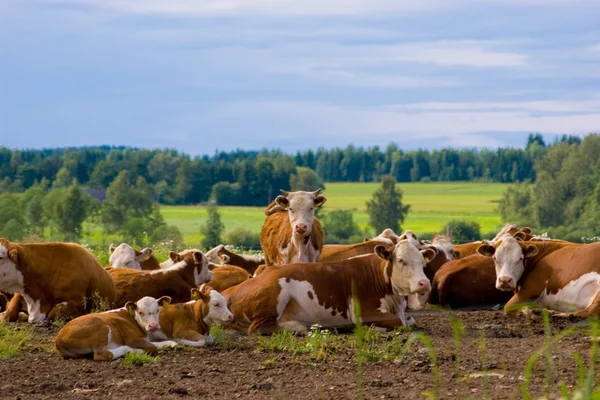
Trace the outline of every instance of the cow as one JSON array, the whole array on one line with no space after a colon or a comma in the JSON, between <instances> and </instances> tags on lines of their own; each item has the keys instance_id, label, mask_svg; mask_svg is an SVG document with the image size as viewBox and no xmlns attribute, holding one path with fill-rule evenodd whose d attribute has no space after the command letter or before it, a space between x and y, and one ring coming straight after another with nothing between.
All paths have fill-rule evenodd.
<instances>
[{"instance_id":1,"label":"cow","mask_svg":"<svg viewBox=\"0 0 600 400\"><path fill-rule=\"evenodd\" d=\"M176 342L170 341L151 342L149 338L150 334L161 329L160 320L160 305L164 305L171 301L168 297L162 297L157 300L150 297L144 297L136 302L127 302L123 308L81 316L67 323L59 332L55 339L55 345L58 351L65 359L76 358L83 358L92 354L95 361L110 361L121 357L130 352L143 352L154 354L158 348L178 346Z\"/></svg>"},{"instance_id":2,"label":"cow","mask_svg":"<svg viewBox=\"0 0 600 400\"><path fill-rule=\"evenodd\" d=\"M202 252L198 249L186 249L178 253L173 251L169 251L169 258L163 262L160 263L160 269L167 269L178 263L182 261L185 255L196 252ZM215 263L209 259L206 255L205 257L209 263ZM214 251L213 254L210 259L214 259Z\"/></svg>"},{"instance_id":3,"label":"cow","mask_svg":"<svg viewBox=\"0 0 600 400\"><path fill-rule=\"evenodd\" d=\"M491 258L482 256L477 253L457 260L452 260L443 265L436 273L432 281L432 287L429 296L428 303L436 305L447 306L451 308L491 306L498 304L505 304L513 294L495 289L495 275L494 264Z\"/></svg>"},{"instance_id":4,"label":"cow","mask_svg":"<svg viewBox=\"0 0 600 400\"><path fill-rule=\"evenodd\" d=\"M30 323L44 322L58 318L73 318L90 311L95 306L90 299L102 299L110 305L114 302L116 294L114 284L108 274L92 254L82 246L72 243L54 243L18 244L0 238L0 290L18 293L26 300Z\"/></svg>"},{"instance_id":5,"label":"cow","mask_svg":"<svg viewBox=\"0 0 600 400\"><path fill-rule=\"evenodd\" d=\"M375 246L375 253L335 262L297 263L268 268L260 275L224 291L223 295L228 301L228 305L235 317L233 328L249 334L256 332L266 334L282 329L305 334L314 323L327 328L351 328L358 322L354 306L361 308L361 322L383 329L390 329L408 324L405 316L406 296L415 293L427 293L431 285L423 271L425 257L433 257L433 249L420 251L407 241L400 241L391 251L385 246Z\"/></svg>"},{"instance_id":6,"label":"cow","mask_svg":"<svg viewBox=\"0 0 600 400\"><path fill-rule=\"evenodd\" d=\"M224 249L231 250L232 246L230 245L225 245L221 244L204 253L204 254L208 261L215 264L220 264L221 262L221 256L218 254L220 250Z\"/></svg>"},{"instance_id":7,"label":"cow","mask_svg":"<svg viewBox=\"0 0 600 400\"><path fill-rule=\"evenodd\" d=\"M141 298L147 296L153 297L170 296L173 302L178 303L188 301L191 288L196 287L211 280L213 275L208 266L208 262L201 252L197 251L187 254L183 261L177 263L170 268L153 271L143 271L121 268L110 269L109 273L114 281L117 293L116 300L117 307L122 306L129 301L136 301Z\"/></svg>"},{"instance_id":8,"label":"cow","mask_svg":"<svg viewBox=\"0 0 600 400\"><path fill-rule=\"evenodd\" d=\"M251 275L244 269L236 266L228 265L221 265L219 266L215 266L212 270L212 279L207 284L219 293L229 288L237 285L251 278Z\"/></svg>"},{"instance_id":9,"label":"cow","mask_svg":"<svg viewBox=\"0 0 600 400\"><path fill-rule=\"evenodd\" d=\"M600 264L598 260L600 256L600 243L593 243L584 245L562 241L534 241L523 242L507 235L493 245L482 245L477 252L493 259L496 272L496 288L515 292L504 308L506 313L513 312L535 301L542 307L562 313L586 317L600 314Z\"/></svg>"},{"instance_id":10,"label":"cow","mask_svg":"<svg viewBox=\"0 0 600 400\"><path fill-rule=\"evenodd\" d=\"M116 247L112 243L109 247L109 262L111 267L116 268L128 268L138 270L156 270L160 269L160 265L151 248L145 248L140 251L133 249L128 243L122 243Z\"/></svg>"},{"instance_id":11,"label":"cow","mask_svg":"<svg viewBox=\"0 0 600 400\"><path fill-rule=\"evenodd\" d=\"M202 347L213 344L214 340L210 334L210 325L217 323L230 323L233 319L233 315L227 307L227 302L221 294L208 285L203 285L199 288L191 290L191 301L180 304L169 304L161 307L160 322L161 329L150 336L160 340L171 339L180 344L193 347Z\"/></svg>"},{"instance_id":12,"label":"cow","mask_svg":"<svg viewBox=\"0 0 600 400\"><path fill-rule=\"evenodd\" d=\"M320 193L321 189L313 192L299 191L293 192L281 191L283 195L279 195L268 207L265 211L266 218L260 234L260 241L263 251L266 265L278 265L299 262L316 262L323 247L324 233L321 225L314 212L326 202L326 197Z\"/></svg>"},{"instance_id":13,"label":"cow","mask_svg":"<svg viewBox=\"0 0 600 400\"><path fill-rule=\"evenodd\" d=\"M366 254L372 254L376 246L381 245L388 247L389 249L393 249L394 245L387 241L381 241L378 239L369 239L369 240L353 244L345 245L324 245L321 253L319 257L319 262L327 262L338 261Z\"/></svg>"},{"instance_id":14,"label":"cow","mask_svg":"<svg viewBox=\"0 0 600 400\"><path fill-rule=\"evenodd\" d=\"M265 257L261 255L250 255L238 254L231 252L232 251L225 246L217 250L217 254L221 257L223 264L236 266L245 269L250 275L254 274L259 266L265 264Z\"/></svg>"}]
</instances>

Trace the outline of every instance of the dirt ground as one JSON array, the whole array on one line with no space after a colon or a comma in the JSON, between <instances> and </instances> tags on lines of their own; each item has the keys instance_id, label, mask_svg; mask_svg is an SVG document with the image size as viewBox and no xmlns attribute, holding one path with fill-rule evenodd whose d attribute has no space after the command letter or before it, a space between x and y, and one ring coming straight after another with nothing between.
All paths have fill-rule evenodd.
<instances>
[{"instance_id":1,"label":"dirt ground","mask_svg":"<svg viewBox=\"0 0 600 400\"><path fill-rule=\"evenodd\" d=\"M128 366L119 361L100 363L89 360L64 360L49 350L58 328L36 327L34 338L31 342L35 349L25 349L14 358L0 362L0 398L119 398L152 399L156 398L275 399L351 399L363 397L369 399L408 399L425 398L424 391L434 392L434 374L427 347L416 341L402 360L367 362L363 365L362 384L357 370L356 353L352 348L338 350L325 360L316 360L309 354L294 355L289 352L266 350L259 345L259 339L228 332L228 345L219 345L206 349L181 349L160 352L160 362L141 366ZM520 385L524 378L525 366L530 356L544 344L544 326L540 318L531 321L523 315L505 316L499 311L453 312L465 325L465 336L461 342L460 371L457 375L454 345L449 314L441 311L424 311L413 314L418 323L412 332L423 332L431 339L436 350L436 359L439 366L441 398L472 398L521 399ZM563 339L551 348L556 374L549 378L550 398L558 398L558 381L562 379L569 388L577 384L577 367L571 353L578 352L587 360L590 348L589 323L565 319L552 319L553 336L571 326L581 326L580 331ZM534 398L545 395L546 358L535 365L531 388ZM480 350L485 339L485 351Z\"/></svg>"}]
</instances>

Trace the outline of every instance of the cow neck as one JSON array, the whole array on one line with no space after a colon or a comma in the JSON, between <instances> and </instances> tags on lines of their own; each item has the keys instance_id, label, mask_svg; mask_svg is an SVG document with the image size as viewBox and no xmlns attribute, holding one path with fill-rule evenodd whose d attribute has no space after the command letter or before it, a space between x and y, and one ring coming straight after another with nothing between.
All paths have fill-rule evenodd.
<instances>
[{"instance_id":1,"label":"cow neck","mask_svg":"<svg viewBox=\"0 0 600 400\"><path fill-rule=\"evenodd\" d=\"M122 308L117 310L104 312L103 314L107 315L111 315L111 314L116 312L120 317L126 320L131 324L136 327L137 331L142 337L145 337L150 334L144 330L139 324L135 317L130 314L128 310L124 307Z\"/></svg>"},{"instance_id":2,"label":"cow neck","mask_svg":"<svg viewBox=\"0 0 600 400\"><path fill-rule=\"evenodd\" d=\"M259 265L258 263L250 261L239 255L229 252L222 252L230 258L228 264L240 267L246 270L249 274L254 274Z\"/></svg>"},{"instance_id":3,"label":"cow neck","mask_svg":"<svg viewBox=\"0 0 600 400\"><path fill-rule=\"evenodd\" d=\"M197 268L202 266L203 265L189 264L185 264L185 265L177 269L176 272L184 281L194 288L196 285L194 273L196 269Z\"/></svg>"},{"instance_id":4,"label":"cow neck","mask_svg":"<svg viewBox=\"0 0 600 400\"><path fill-rule=\"evenodd\" d=\"M195 321L200 329L201 333L208 333L210 329L208 325L204 320L208 314L208 308L209 308L208 304L201 300L197 300L192 304L190 304L191 308L191 312Z\"/></svg>"},{"instance_id":5,"label":"cow neck","mask_svg":"<svg viewBox=\"0 0 600 400\"><path fill-rule=\"evenodd\" d=\"M533 244L538 250L538 254L532 257L526 257L524 261L525 271L530 270L534 268L540 261L548 255L552 253L565 247L573 246L573 244L569 242L551 241L544 242L524 242L528 244Z\"/></svg>"},{"instance_id":6,"label":"cow neck","mask_svg":"<svg viewBox=\"0 0 600 400\"><path fill-rule=\"evenodd\" d=\"M391 261L383 260L374 255L369 257L366 268L359 268L355 269L355 280L357 287L357 294L362 294L372 298L375 295L381 298L387 295L396 295L396 290L394 290L391 277L393 273L393 266Z\"/></svg>"},{"instance_id":7,"label":"cow neck","mask_svg":"<svg viewBox=\"0 0 600 400\"><path fill-rule=\"evenodd\" d=\"M17 249L19 256L18 264L16 268L23 276L23 287L19 290L14 290L14 292L23 294L27 303L27 298L28 298L34 301L43 299L45 292L43 286L47 279L46 277L34 268L29 267L27 255L28 252L23 250L22 246L18 245L14 245Z\"/></svg>"}]
</instances>

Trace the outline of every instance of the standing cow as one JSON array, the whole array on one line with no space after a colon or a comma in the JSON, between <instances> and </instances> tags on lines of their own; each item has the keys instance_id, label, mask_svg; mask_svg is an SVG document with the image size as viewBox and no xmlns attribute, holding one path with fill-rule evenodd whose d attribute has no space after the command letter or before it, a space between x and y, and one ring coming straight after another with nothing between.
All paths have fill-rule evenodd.
<instances>
[{"instance_id":1,"label":"standing cow","mask_svg":"<svg viewBox=\"0 0 600 400\"><path fill-rule=\"evenodd\" d=\"M260 242L264 253L266 265L278 265L299 262L316 262L322 249L324 240L324 234L321 224L315 216L315 211L326 202L326 197L320 193L321 189L313 192L298 191L292 192L281 191L283 195L279 195L269 206L265 211L266 219L260 234Z\"/></svg>"}]
</instances>

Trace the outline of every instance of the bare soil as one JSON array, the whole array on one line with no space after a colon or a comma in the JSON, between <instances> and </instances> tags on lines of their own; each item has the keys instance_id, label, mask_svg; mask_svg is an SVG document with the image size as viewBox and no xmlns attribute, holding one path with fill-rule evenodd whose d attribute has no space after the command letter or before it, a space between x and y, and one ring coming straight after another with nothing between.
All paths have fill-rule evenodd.
<instances>
[{"instance_id":1,"label":"bare soil","mask_svg":"<svg viewBox=\"0 0 600 400\"><path fill-rule=\"evenodd\" d=\"M425 346L417 341L402 360L367 362L362 365L362 380L357 368L356 353L352 348L338 350L325 360L316 360L309 354L294 355L286 351L278 352L261 349L258 338L229 333L229 344L205 349L181 349L161 352L159 363L128 367L120 361L98 363L90 360L64 360L52 351L52 340L59 329L36 327L34 338L16 357L0 362L0 398L36 399L41 398L119 398L152 399L156 398L179 399L183 398L248 399L351 399L363 397L369 399L408 399L425 398L424 391L434 392L434 369ZM529 357L544 344L544 327L541 318L531 320L523 315L505 316L499 311L473 311L452 313L465 324L465 336L461 342L460 369L457 374L455 348L449 314L441 311L424 311L413 314L417 322L413 332L423 332L433 341L440 377L440 398L473 398L514 399L521 398L520 386ZM554 318L551 323L553 336L572 326L581 326L580 331L561 340L552 347L552 360L555 370L546 383L546 359L542 358L535 366L531 390L534 398L544 396L547 387L551 399L559 396L558 381L562 380L570 388L577 384L578 371L571 353L578 352L587 361L591 344L588 321Z\"/></svg>"}]
</instances>

